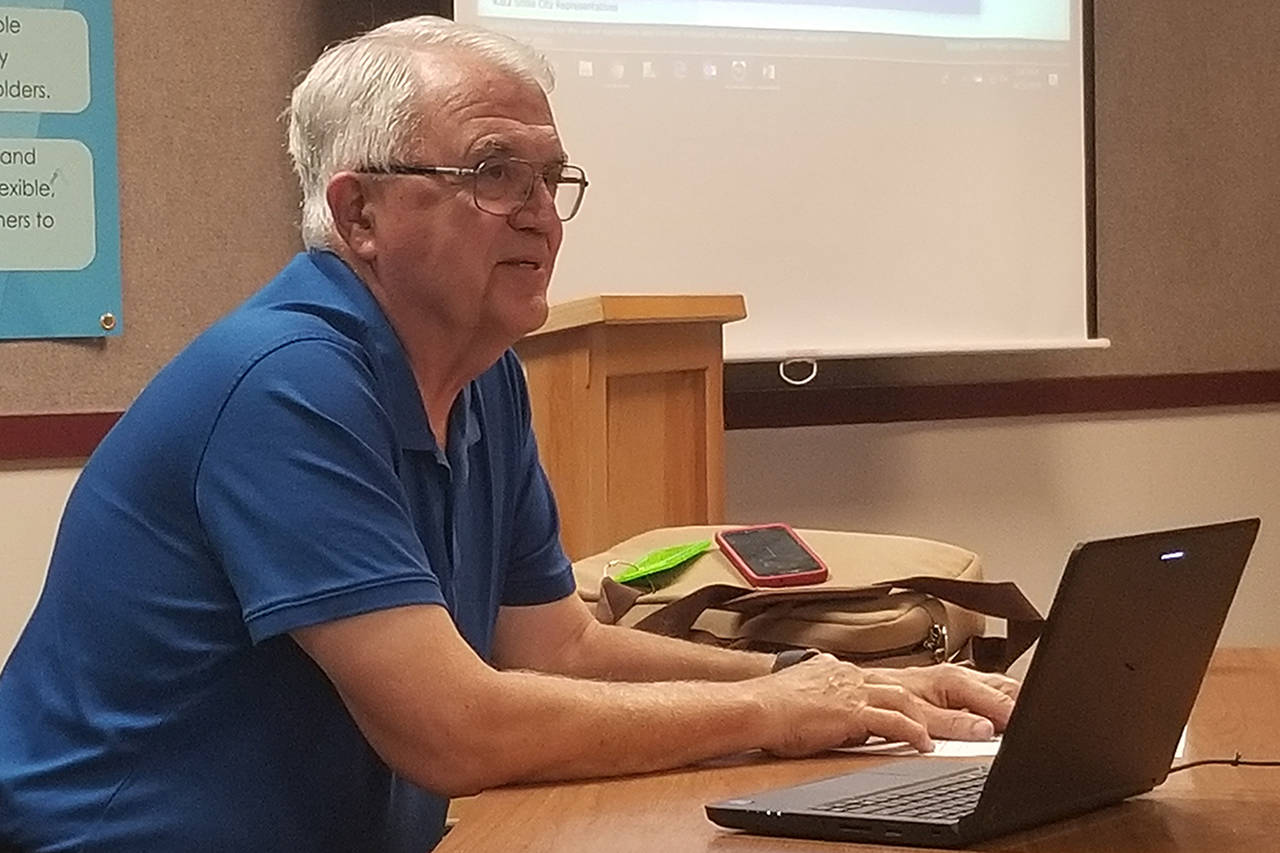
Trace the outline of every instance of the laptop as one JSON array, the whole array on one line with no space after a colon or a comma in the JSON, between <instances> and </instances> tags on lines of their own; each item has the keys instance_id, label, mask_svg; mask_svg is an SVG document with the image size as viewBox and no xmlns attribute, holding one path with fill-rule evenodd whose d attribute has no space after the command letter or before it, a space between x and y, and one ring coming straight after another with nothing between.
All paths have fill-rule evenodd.
<instances>
[{"instance_id":1,"label":"laptop","mask_svg":"<svg viewBox=\"0 0 1280 853\"><path fill-rule=\"evenodd\" d=\"M1071 553L1019 697L997 755L986 759L910 758L825 780L725 800L705 807L709 819L722 826L766 835L939 847L962 845L1094 810L1148 791L1164 782L1258 531L1257 518L1083 543Z\"/></svg>"}]
</instances>

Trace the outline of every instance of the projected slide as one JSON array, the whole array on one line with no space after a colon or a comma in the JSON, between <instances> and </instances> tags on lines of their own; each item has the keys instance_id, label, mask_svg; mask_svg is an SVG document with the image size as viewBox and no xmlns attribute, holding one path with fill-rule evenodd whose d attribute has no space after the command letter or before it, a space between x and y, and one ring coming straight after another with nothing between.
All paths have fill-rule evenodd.
<instances>
[{"instance_id":1,"label":"projected slide","mask_svg":"<svg viewBox=\"0 0 1280 853\"><path fill-rule=\"evenodd\" d=\"M514 34L545 54L557 72L551 100L569 154L592 178L583 209L567 230L550 295L554 303L599 293L744 293L749 317L724 329L725 354L731 360L819 354L859 355L1075 346L1087 338L1083 12L1076 0L454 0L460 19Z\"/></svg>"},{"instance_id":2,"label":"projected slide","mask_svg":"<svg viewBox=\"0 0 1280 853\"><path fill-rule=\"evenodd\" d=\"M959 38L1025 39L1064 41L1070 38L1070 0L482 0L475 7L480 16L518 20L668 26L686 26L883 34Z\"/></svg>"}]
</instances>

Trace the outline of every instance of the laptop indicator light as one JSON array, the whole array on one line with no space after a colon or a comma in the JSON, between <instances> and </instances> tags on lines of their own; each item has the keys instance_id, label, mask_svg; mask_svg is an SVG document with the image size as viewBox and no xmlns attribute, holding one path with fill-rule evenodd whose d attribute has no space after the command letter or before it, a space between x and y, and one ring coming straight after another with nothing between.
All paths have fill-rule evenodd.
<instances>
[{"instance_id":1,"label":"laptop indicator light","mask_svg":"<svg viewBox=\"0 0 1280 853\"><path fill-rule=\"evenodd\" d=\"M1180 550L1165 553L1160 556L1161 561L1171 561L1180 559L1185 556L1185 551Z\"/></svg>"}]
</instances>

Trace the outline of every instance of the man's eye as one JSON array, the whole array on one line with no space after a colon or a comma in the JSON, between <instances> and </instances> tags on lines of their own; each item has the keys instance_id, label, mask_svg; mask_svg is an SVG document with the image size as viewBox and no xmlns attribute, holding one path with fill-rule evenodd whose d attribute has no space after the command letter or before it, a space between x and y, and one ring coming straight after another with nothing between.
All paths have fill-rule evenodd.
<instances>
[{"instance_id":1,"label":"man's eye","mask_svg":"<svg viewBox=\"0 0 1280 853\"><path fill-rule=\"evenodd\" d=\"M479 168L479 177L488 181L503 181L507 176L507 164L499 162L497 163L488 163L482 164Z\"/></svg>"}]
</instances>

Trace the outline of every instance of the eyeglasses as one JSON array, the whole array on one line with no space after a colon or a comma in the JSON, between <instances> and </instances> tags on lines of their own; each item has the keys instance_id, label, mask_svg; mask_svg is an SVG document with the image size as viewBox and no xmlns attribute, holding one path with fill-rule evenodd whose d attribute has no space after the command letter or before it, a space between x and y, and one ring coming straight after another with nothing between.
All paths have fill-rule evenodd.
<instances>
[{"instance_id":1,"label":"eyeglasses","mask_svg":"<svg viewBox=\"0 0 1280 853\"><path fill-rule=\"evenodd\" d=\"M557 216L563 222L570 220L578 212L588 184L584 170L577 166L559 163L549 164L538 171L538 165L522 159L503 157L486 159L474 167L393 164L382 168L366 168L358 171L369 174L430 176L441 175L470 178L474 202L481 211L500 216L509 216L523 209L533 194L535 177L540 176L555 205Z\"/></svg>"}]
</instances>

